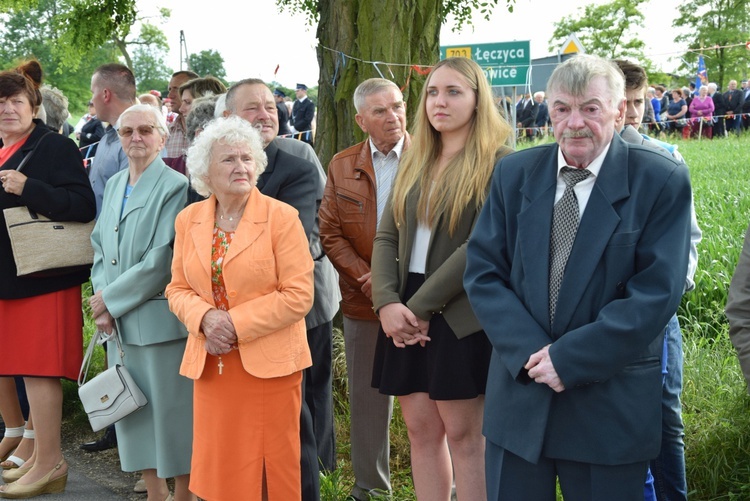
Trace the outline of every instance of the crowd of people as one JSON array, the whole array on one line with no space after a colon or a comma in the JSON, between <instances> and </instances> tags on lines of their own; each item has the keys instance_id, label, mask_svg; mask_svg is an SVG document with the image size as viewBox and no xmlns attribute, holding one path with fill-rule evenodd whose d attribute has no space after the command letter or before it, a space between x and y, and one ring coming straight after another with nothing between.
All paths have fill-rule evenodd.
<instances>
[{"instance_id":1,"label":"crowd of people","mask_svg":"<svg viewBox=\"0 0 750 501\"><path fill-rule=\"evenodd\" d=\"M726 91L720 92L716 83L703 84L696 89L696 84L691 82L688 86L675 88L670 91L663 85L648 86L644 105L643 130L655 137L667 138L676 134L685 139L701 137L708 139L715 137L725 137L731 133L738 134L750 128L750 84L744 79L738 89L736 80L731 80ZM544 91L538 91L532 95L528 93L521 95L515 106L516 132L518 139L529 139L547 136L551 123ZM507 106L501 106L506 117L510 118L510 105L506 102Z\"/></svg>"},{"instance_id":2,"label":"crowd of people","mask_svg":"<svg viewBox=\"0 0 750 501\"><path fill-rule=\"evenodd\" d=\"M320 474L337 469L332 390L333 317L342 309L350 411L350 451L354 480L350 500L387 499L391 496L389 428L396 396L408 431L414 489L419 500L555 500L557 484L566 500L687 500L680 394L682 387L681 330L675 313L682 294L692 289L701 232L696 220L687 166L673 145L640 132L678 125L711 139L722 116L742 125L746 89L719 94L712 83L694 92L649 86L644 68L629 62L577 55L555 68L544 92L523 96L516 106L515 125L500 112L481 68L468 58L447 58L427 75L408 133L404 98L397 84L379 77L360 82L352 97L356 124L368 137L333 156L326 173L312 148L315 107L302 83L289 110L283 92L251 77L230 85L184 70L171 75L165 104L158 92L136 96L135 75L123 64L105 64L93 72L88 112L73 129L81 147L65 136L66 102L56 89L42 87L42 69L35 60L0 74L0 208L25 206L56 221L97 221L91 236L94 258L92 270L18 277L8 231L0 223L0 346L11 347L15 356L0 356L0 414L6 430L0 446L3 471L0 498L25 498L64 491L69 471L60 447L62 400L60 378L76 380L82 357L81 285L91 278L92 294L86 300L97 329L108 336L107 364L126 365L149 404L115 423L97 440L80 446L91 452L117 446L122 470L143 475L136 487L152 500L319 500ZM516 152L511 149L515 128L530 136L549 129L556 142Z\"/></svg>"}]
</instances>

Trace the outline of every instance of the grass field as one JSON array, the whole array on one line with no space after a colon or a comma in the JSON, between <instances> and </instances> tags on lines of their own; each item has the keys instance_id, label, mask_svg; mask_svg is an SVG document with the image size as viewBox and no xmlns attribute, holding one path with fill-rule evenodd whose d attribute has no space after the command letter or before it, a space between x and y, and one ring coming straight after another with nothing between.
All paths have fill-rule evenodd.
<instances>
[{"instance_id":1,"label":"grass field","mask_svg":"<svg viewBox=\"0 0 750 501\"><path fill-rule=\"evenodd\" d=\"M729 286L750 217L750 134L738 139L734 137L709 141L675 141L690 168L697 216L703 232L703 240L699 247L699 259L695 290L685 296L678 313L683 329L685 357L683 408L686 431L687 474L691 499L696 501L723 500L750 500L750 398L727 334L728 328L723 312ZM322 480L321 499L329 501L346 499L353 481L349 459L348 425L349 419L342 335L336 328L334 354L334 390L339 469ZM405 427L396 408L392 427L391 465L395 500L414 500L410 475L408 440ZM86 424L74 399L75 385L66 384L68 422ZM88 321L86 339L90 336L93 327Z\"/></svg>"}]
</instances>

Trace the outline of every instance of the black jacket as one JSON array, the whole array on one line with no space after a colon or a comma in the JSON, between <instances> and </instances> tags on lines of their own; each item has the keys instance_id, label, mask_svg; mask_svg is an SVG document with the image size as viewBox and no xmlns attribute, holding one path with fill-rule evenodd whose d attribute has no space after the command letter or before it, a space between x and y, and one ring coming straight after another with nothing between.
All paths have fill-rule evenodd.
<instances>
[{"instance_id":1,"label":"black jacket","mask_svg":"<svg viewBox=\"0 0 750 501\"><path fill-rule=\"evenodd\" d=\"M36 145L42 136L47 136L21 172L28 177L21 197L0 190L0 210L13 207L26 206L53 220L87 222L93 220L96 214L94 194L84 169L81 154L73 141L59 134L49 132L40 120L33 121L37 125L21 148L1 166L0 170L16 169L23 159ZM9 237L2 212L0 212L0 299L12 299L30 297L61 290L86 282L90 274L85 271L53 277L18 277Z\"/></svg>"}]
</instances>

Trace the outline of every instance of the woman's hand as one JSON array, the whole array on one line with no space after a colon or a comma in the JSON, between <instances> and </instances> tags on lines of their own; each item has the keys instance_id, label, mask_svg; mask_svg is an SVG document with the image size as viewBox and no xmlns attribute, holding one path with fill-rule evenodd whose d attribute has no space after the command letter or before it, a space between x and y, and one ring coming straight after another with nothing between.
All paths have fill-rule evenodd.
<instances>
[{"instance_id":1,"label":"woman's hand","mask_svg":"<svg viewBox=\"0 0 750 501\"><path fill-rule=\"evenodd\" d=\"M98 330L107 334L112 334L115 327L115 323L114 319L110 313L106 310L99 315L94 317L95 324Z\"/></svg>"},{"instance_id":2,"label":"woman's hand","mask_svg":"<svg viewBox=\"0 0 750 501\"><path fill-rule=\"evenodd\" d=\"M5 192L20 196L23 191L27 177L23 174L15 170L4 170L0 172L0 184Z\"/></svg>"},{"instance_id":3,"label":"woman's hand","mask_svg":"<svg viewBox=\"0 0 750 501\"><path fill-rule=\"evenodd\" d=\"M201 329L206 339L206 348L207 352L213 355L222 355L231 351L233 345L237 343L236 331L231 318L228 312L216 309L212 309L205 314L201 322Z\"/></svg>"},{"instance_id":4,"label":"woman's hand","mask_svg":"<svg viewBox=\"0 0 750 501\"><path fill-rule=\"evenodd\" d=\"M89 298L89 304L91 308L91 312L93 317L95 318L99 316L103 313L108 311L103 299L101 289L94 294L94 295Z\"/></svg>"},{"instance_id":5,"label":"woman's hand","mask_svg":"<svg viewBox=\"0 0 750 501\"><path fill-rule=\"evenodd\" d=\"M418 343L423 347L426 341L431 341L428 336L429 322L418 318L404 305L400 303L391 303L379 309L379 315L383 329L387 336L392 338L395 346L403 348L408 345L413 345Z\"/></svg>"}]
</instances>

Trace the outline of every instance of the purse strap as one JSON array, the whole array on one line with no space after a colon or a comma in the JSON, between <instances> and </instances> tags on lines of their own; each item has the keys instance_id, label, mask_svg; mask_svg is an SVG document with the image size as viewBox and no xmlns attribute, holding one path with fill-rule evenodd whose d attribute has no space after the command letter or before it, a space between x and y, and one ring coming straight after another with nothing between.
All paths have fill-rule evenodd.
<instances>
[{"instance_id":1,"label":"purse strap","mask_svg":"<svg viewBox=\"0 0 750 501\"><path fill-rule=\"evenodd\" d=\"M20 172L25 165L26 165L37 149L41 143L48 135L53 133L49 131L39 138L34 146L30 152L23 158L21 162L15 170Z\"/></svg>"},{"instance_id":2,"label":"purse strap","mask_svg":"<svg viewBox=\"0 0 750 501\"><path fill-rule=\"evenodd\" d=\"M78 382L79 387L85 383L94 350L97 344L102 345L114 337L119 355L121 360L124 360L124 354L119 335L116 328L113 328L112 334L107 334L99 330L96 331L92 337L87 348L81 367L79 371Z\"/></svg>"}]
</instances>

